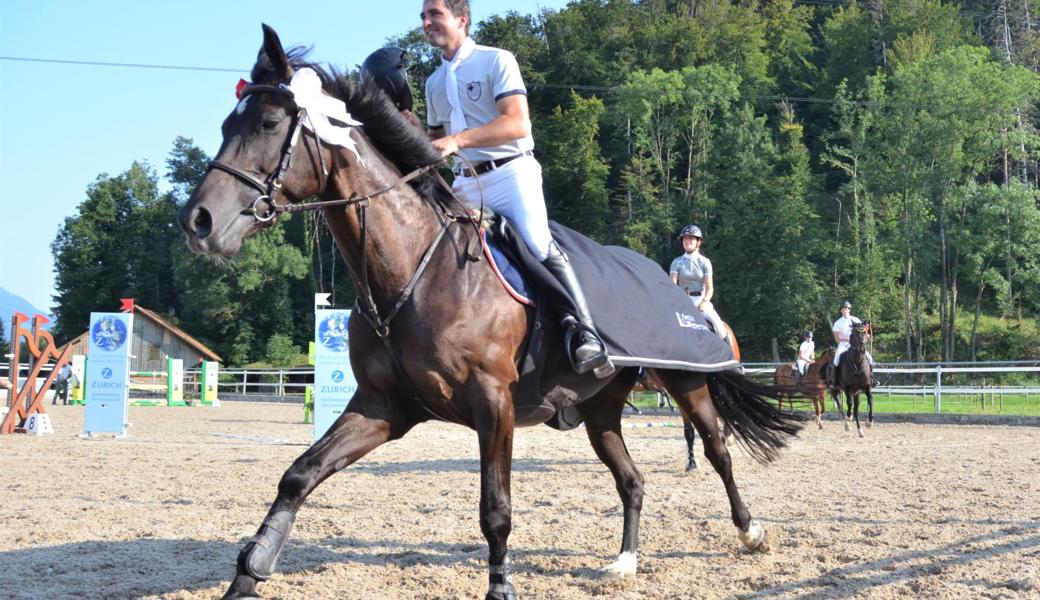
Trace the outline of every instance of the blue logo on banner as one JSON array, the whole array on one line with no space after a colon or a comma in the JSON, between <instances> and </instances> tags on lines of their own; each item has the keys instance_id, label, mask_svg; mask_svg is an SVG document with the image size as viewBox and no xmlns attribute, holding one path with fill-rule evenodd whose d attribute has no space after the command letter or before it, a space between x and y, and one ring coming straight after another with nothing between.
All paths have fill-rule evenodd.
<instances>
[{"instance_id":1,"label":"blue logo on banner","mask_svg":"<svg viewBox=\"0 0 1040 600\"><path fill-rule=\"evenodd\" d=\"M331 374L332 381L338 383L343 381L344 377L344 373L340 370L334 370Z\"/></svg>"},{"instance_id":2,"label":"blue logo on banner","mask_svg":"<svg viewBox=\"0 0 1040 600\"><path fill-rule=\"evenodd\" d=\"M91 341L96 347L109 352L117 350L124 344L127 338L127 331L125 323L122 320L115 317L105 317L96 321L94 326L91 331Z\"/></svg>"},{"instance_id":3,"label":"blue logo on banner","mask_svg":"<svg viewBox=\"0 0 1040 600\"><path fill-rule=\"evenodd\" d=\"M101 374L104 379L108 379L112 377L113 373L112 369L105 367L101 372Z\"/></svg>"},{"instance_id":4,"label":"blue logo on banner","mask_svg":"<svg viewBox=\"0 0 1040 600\"><path fill-rule=\"evenodd\" d=\"M318 331L318 337L321 344L326 348L335 352L344 352L348 350L347 316L340 314L335 314L327 317L320 323Z\"/></svg>"}]
</instances>

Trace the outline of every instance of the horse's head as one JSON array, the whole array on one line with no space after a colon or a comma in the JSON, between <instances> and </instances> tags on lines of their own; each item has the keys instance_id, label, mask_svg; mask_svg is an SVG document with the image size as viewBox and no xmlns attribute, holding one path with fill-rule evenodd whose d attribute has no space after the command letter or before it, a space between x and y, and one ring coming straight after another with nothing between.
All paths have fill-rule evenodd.
<instances>
[{"instance_id":1,"label":"horse's head","mask_svg":"<svg viewBox=\"0 0 1040 600\"><path fill-rule=\"evenodd\" d=\"M245 239L270 223L275 215L274 208L277 204L296 201L321 192L327 178L322 171L332 156L318 141L313 132L301 126L301 112L292 92L286 87L294 75L294 66L274 30L264 24L264 41L251 75L254 82L239 89L240 101L222 125L223 141L215 159L210 163L207 173L179 215L178 220L187 237L188 246L197 253L230 256L236 253Z\"/></svg>"},{"instance_id":2,"label":"horse's head","mask_svg":"<svg viewBox=\"0 0 1040 600\"><path fill-rule=\"evenodd\" d=\"M193 252L230 257L237 252L244 240L268 224L289 205L310 197L336 194L338 198L356 197L395 180L401 173L439 163L442 159L423 131L409 123L380 88L369 78L357 84L334 70L330 74L303 60L305 49L284 50L275 31L264 24L264 40L251 74L253 82L239 89L240 102L222 124L223 142L203 179L177 218ZM411 181L411 187L433 193L433 174L426 174Z\"/></svg>"},{"instance_id":3,"label":"horse's head","mask_svg":"<svg viewBox=\"0 0 1040 600\"><path fill-rule=\"evenodd\" d=\"M865 341L870 335L870 325L869 321L863 321L865 322L855 323L852 328L852 332L850 338L850 347L861 349L865 348Z\"/></svg>"}]
</instances>

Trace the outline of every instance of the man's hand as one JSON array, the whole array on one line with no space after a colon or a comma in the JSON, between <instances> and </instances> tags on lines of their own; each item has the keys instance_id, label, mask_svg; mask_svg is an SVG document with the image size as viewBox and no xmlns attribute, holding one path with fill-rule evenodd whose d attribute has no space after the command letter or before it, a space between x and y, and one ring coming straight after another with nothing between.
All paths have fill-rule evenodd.
<instances>
[{"instance_id":1,"label":"man's hand","mask_svg":"<svg viewBox=\"0 0 1040 600\"><path fill-rule=\"evenodd\" d=\"M458 141L454 135L450 135L432 140L432 143L435 148L440 151L443 158L453 154L457 153L459 149Z\"/></svg>"}]
</instances>

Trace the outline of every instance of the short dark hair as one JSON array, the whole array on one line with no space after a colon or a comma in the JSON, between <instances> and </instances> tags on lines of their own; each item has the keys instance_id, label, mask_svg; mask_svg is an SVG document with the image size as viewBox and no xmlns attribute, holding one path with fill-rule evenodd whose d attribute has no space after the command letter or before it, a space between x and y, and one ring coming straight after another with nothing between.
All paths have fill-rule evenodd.
<instances>
[{"instance_id":1,"label":"short dark hair","mask_svg":"<svg viewBox=\"0 0 1040 600\"><path fill-rule=\"evenodd\" d=\"M467 16L466 34L469 35L469 28L472 20L469 2L469 0L444 0L444 4L454 17Z\"/></svg>"}]
</instances>

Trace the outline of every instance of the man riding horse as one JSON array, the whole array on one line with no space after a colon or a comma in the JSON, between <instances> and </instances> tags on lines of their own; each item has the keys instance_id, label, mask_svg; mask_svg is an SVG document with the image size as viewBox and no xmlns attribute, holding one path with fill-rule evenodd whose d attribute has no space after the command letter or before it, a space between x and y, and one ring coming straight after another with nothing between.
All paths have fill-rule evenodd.
<instances>
[{"instance_id":1,"label":"man riding horse","mask_svg":"<svg viewBox=\"0 0 1040 600\"><path fill-rule=\"evenodd\" d=\"M529 249L558 281L569 297L553 299L563 315L562 326L577 338L572 362L579 375L593 370L598 377L606 377L614 370L594 324L582 287L567 258L550 234L541 184L541 167L533 156L533 145L524 84L514 57L506 51L477 45L468 37L469 17L468 6L457 16L441 2L425 2L423 15L430 41L444 52L442 65L426 82L429 134L435 146L446 156L458 154L468 166L455 168L454 192L471 207L486 205L518 226ZM407 77L404 50L388 46L371 54L362 66L361 77L371 77L391 98L402 113L418 127L419 123L411 112L412 96ZM467 80L467 102L451 92L461 72Z\"/></svg>"},{"instance_id":2,"label":"man riding horse","mask_svg":"<svg viewBox=\"0 0 1040 600\"><path fill-rule=\"evenodd\" d=\"M862 320L850 314L852 306L849 300L843 300L840 306L841 317L835 321L832 327L832 331L837 346L833 362L827 366L827 380L832 387L836 385L836 373L842 357L849 348L853 325L861 324ZM869 365L874 366L874 361L868 351L866 355Z\"/></svg>"}]
</instances>

